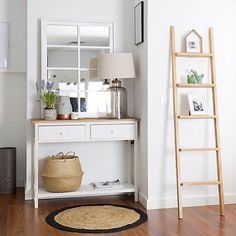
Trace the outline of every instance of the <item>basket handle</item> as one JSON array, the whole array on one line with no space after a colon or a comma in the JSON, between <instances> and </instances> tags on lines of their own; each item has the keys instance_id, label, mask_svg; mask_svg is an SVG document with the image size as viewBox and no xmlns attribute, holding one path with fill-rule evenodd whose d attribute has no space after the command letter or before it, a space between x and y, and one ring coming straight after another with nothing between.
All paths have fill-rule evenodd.
<instances>
[{"instance_id":1,"label":"basket handle","mask_svg":"<svg viewBox=\"0 0 236 236\"><path fill-rule=\"evenodd\" d=\"M75 156L75 152L71 151L70 151L66 153L65 156L65 157L68 156ZM73 155L68 155L71 154Z\"/></svg>"},{"instance_id":2,"label":"basket handle","mask_svg":"<svg viewBox=\"0 0 236 236\"><path fill-rule=\"evenodd\" d=\"M52 158L58 158L58 157L63 159L64 153L62 152L57 153L55 156L53 154Z\"/></svg>"},{"instance_id":3,"label":"basket handle","mask_svg":"<svg viewBox=\"0 0 236 236\"><path fill-rule=\"evenodd\" d=\"M52 158L57 158L55 159L59 158L62 159L66 159L70 156L74 156L73 157L75 156L75 152L71 151L67 152L64 156L64 153L62 152L57 153L56 155L51 157Z\"/></svg>"}]
</instances>

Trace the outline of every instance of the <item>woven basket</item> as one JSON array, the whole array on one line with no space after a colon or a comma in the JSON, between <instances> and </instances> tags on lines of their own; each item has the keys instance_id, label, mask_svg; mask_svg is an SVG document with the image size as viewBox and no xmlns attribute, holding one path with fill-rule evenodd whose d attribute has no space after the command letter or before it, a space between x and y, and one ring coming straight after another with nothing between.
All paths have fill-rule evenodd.
<instances>
[{"instance_id":1,"label":"woven basket","mask_svg":"<svg viewBox=\"0 0 236 236\"><path fill-rule=\"evenodd\" d=\"M44 163L43 168L41 175L42 176L43 184L47 191L52 192L69 192L78 190L80 188L82 179L83 173L78 156L75 156L75 153L69 152L64 155L63 153L59 153L55 156L51 156L46 159Z\"/></svg>"}]
</instances>

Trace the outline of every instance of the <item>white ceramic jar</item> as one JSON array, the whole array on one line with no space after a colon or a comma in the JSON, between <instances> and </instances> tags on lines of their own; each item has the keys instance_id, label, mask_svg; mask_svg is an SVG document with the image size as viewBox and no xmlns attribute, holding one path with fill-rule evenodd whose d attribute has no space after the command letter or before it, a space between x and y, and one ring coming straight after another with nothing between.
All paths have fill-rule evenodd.
<instances>
[{"instance_id":1,"label":"white ceramic jar","mask_svg":"<svg viewBox=\"0 0 236 236\"><path fill-rule=\"evenodd\" d=\"M72 105L71 107L70 97L68 96L59 96L58 109L57 107L58 113L58 119L70 119L70 115L72 111Z\"/></svg>"}]
</instances>

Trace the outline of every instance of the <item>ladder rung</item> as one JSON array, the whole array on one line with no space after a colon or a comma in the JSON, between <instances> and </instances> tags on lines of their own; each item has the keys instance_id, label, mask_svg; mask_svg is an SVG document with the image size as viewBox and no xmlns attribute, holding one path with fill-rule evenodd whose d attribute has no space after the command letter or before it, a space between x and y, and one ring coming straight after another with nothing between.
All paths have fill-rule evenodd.
<instances>
[{"instance_id":1,"label":"ladder rung","mask_svg":"<svg viewBox=\"0 0 236 236\"><path fill-rule=\"evenodd\" d=\"M177 52L176 51L175 56L180 57L200 57L198 58L204 57L209 58L213 56L213 54L211 53L198 53L182 52Z\"/></svg>"},{"instance_id":2,"label":"ladder rung","mask_svg":"<svg viewBox=\"0 0 236 236\"><path fill-rule=\"evenodd\" d=\"M182 152L187 152L202 151L219 151L219 148L180 148L179 151Z\"/></svg>"},{"instance_id":3,"label":"ladder rung","mask_svg":"<svg viewBox=\"0 0 236 236\"><path fill-rule=\"evenodd\" d=\"M214 119L218 117L214 115L190 115L192 116L188 115L186 116L177 116L178 119Z\"/></svg>"},{"instance_id":4,"label":"ladder rung","mask_svg":"<svg viewBox=\"0 0 236 236\"><path fill-rule=\"evenodd\" d=\"M179 83L175 85L179 88L211 88L215 87L215 84L186 84L188 83L184 84Z\"/></svg>"},{"instance_id":5,"label":"ladder rung","mask_svg":"<svg viewBox=\"0 0 236 236\"><path fill-rule=\"evenodd\" d=\"M201 181L199 182L184 182L180 183L180 186L190 186L205 185L219 185L222 183L219 181Z\"/></svg>"}]
</instances>

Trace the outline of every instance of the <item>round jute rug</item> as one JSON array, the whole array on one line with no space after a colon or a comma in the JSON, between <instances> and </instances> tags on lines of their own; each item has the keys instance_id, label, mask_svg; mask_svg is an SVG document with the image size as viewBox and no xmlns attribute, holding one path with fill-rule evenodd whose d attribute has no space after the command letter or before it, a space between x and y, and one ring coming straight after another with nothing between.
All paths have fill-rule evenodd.
<instances>
[{"instance_id":1,"label":"round jute rug","mask_svg":"<svg viewBox=\"0 0 236 236\"><path fill-rule=\"evenodd\" d=\"M139 209L118 205L113 205L107 204L105 205L81 205L69 207L57 210L52 213L46 217L46 222L50 225L58 229L71 232L90 233L109 233L116 232L129 229L137 226L147 221L147 216L144 212Z\"/></svg>"}]
</instances>

